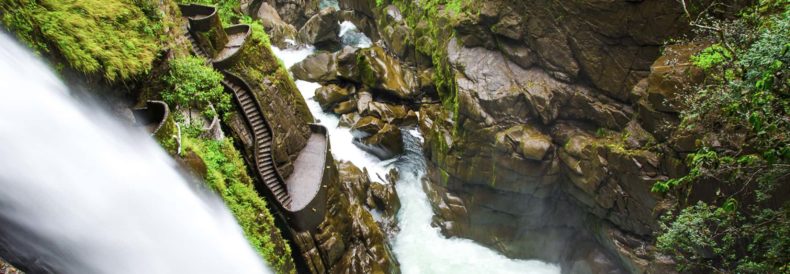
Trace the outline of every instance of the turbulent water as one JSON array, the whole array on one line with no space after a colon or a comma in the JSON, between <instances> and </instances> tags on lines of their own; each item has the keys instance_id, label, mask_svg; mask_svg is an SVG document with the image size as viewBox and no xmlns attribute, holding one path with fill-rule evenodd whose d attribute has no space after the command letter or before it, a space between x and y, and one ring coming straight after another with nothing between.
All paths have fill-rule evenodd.
<instances>
[{"instance_id":1,"label":"turbulent water","mask_svg":"<svg viewBox=\"0 0 790 274\"><path fill-rule=\"evenodd\" d=\"M383 178L389 169L396 168L400 173L401 177L396 186L402 207L398 215L400 230L393 242L394 251L400 263L403 273L446 273L450 274L467 273L560 273L559 267L539 261L510 259L470 240L462 239L449 239L440 234L438 229L431 226L431 219L434 214L427 197L421 186L421 179L426 169L425 162L421 147L423 139L417 129L406 130L404 136L406 147L406 154L394 160L382 161L352 144L352 136L349 128L338 127L339 119L336 115L323 112L318 103L313 99L315 90L321 86L319 84L297 80L297 86L306 100L313 115L328 129L335 159L349 161L360 167L367 168L373 180L383 184L378 175ZM313 52L312 48L282 50L274 48L275 53L288 67L304 59ZM359 47L366 47L371 45L364 43L353 45Z\"/></svg>"},{"instance_id":2,"label":"turbulent water","mask_svg":"<svg viewBox=\"0 0 790 274\"><path fill-rule=\"evenodd\" d=\"M176 170L175 164L151 138L113 120L96 108L85 106L72 98L63 83L43 64L0 32L0 252L39 271L46 270L62 273L270 273L244 238L241 230L221 201L212 195L199 192Z\"/></svg>"},{"instance_id":3,"label":"turbulent water","mask_svg":"<svg viewBox=\"0 0 790 274\"><path fill-rule=\"evenodd\" d=\"M358 30L356 25L349 21L345 21L340 24L340 30L339 35L343 46L352 46L360 48L367 48L371 46L372 42L365 34Z\"/></svg>"}]
</instances>

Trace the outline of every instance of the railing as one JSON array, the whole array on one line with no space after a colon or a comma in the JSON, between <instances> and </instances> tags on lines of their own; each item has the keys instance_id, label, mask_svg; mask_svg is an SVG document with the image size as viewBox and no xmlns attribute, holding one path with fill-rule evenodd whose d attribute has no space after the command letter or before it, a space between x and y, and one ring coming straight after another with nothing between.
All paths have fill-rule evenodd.
<instances>
[{"instance_id":1,"label":"railing","mask_svg":"<svg viewBox=\"0 0 790 274\"><path fill-rule=\"evenodd\" d=\"M247 40L250 36L252 31L250 26L245 24L240 24L238 25L234 25L224 29L228 37L231 37L235 35L243 34L244 38L241 45L238 46L238 49L225 58L213 60L213 63L216 68L221 70L230 68L233 65L238 62L245 45L247 44Z\"/></svg>"},{"instance_id":2,"label":"railing","mask_svg":"<svg viewBox=\"0 0 790 274\"><path fill-rule=\"evenodd\" d=\"M169 108L165 102L159 101L147 101L145 108L138 108L132 110L136 123L141 126L149 127L149 133L154 134L160 130L164 124L166 120L169 115Z\"/></svg>"},{"instance_id":3,"label":"railing","mask_svg":"<svg viewBox=\"0 0 790 274\"><path fill-rule=\"evenodd\" d=\"M214 24L218 23L219 19L217 15L217 8L213 6L202 5L198 4L179 4L180 12L181 10L182 15L188 18L189 24L191 30L201 32L208 31L212 28Z\"/></svg>"}]
</instances>

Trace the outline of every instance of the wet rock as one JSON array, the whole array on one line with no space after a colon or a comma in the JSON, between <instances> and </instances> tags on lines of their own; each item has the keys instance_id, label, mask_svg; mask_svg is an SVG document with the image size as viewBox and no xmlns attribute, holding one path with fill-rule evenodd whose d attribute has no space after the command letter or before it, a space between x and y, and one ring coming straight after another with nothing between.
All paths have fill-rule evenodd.
<instances>
[{"instance_id":1,"label":"wet rock","mask_svg":"<svg viewBox=\"0 0 790 274\"><path fill-rule=\"evenodd\" d=\"M550 136L544 134L535 128L527 125L518 125L496 134L496 147L507 152L514 152L519 154L525 158L531 160L535 160L539 161L544 159L549 152L553 149L553 144Z\"/></svg>"},{"instance_id":2,"label":"wet rock","mask_svg":"<svg viewBox=\"0 0 790 274\"><path fill-rule=\"evenodd\" d=\"M190 174L191 174L197 178L206 178L207 174L207 167L203 159L193 151L188 151L185 156L180 159L180 161Z\"/></svg>"},{"instance_id":3,"label":"wet rock","mask_svg":"<svg viewBox=\"0 0 790 274\"><path fill-rule=\"evenodd\" d=\"M267 3L263 2L260 6L257 11L251 12L254 18L258 19L262 24L267 33L271 39L271 43L281 48L284 48L288 46L287 40L296 40L297 31L294 26L283 21L279 15L276 9Z\"/></svg>"},{"instance_id":4,"label":"wet rock","mask_svg":"<svg viewBox=\"0 0 790 274\"><path fill-rule=\"evenodd\" d=\"M500 18L499 22L498 22L491 27L492 32L514 40L521 40L524 36L526 30L522 18L519 14L512 12Z\"/></svg>"},{"instance_id":5,"label":"wet rock","mask_svg":"<svg viewBox=\"0 0 790 274\"><path fill-rule=\"evenodd\" d=\"M350 112L352 113L342 114L339 122L339 126L346 127L352 127L360 118L359 114L356 112Z\"/></svg>"},{"instance_id":6,"label":"wet rock","mask_svg":"<svg viewBox=\"0 0 790 274\"><path fill-rule=\"evenodd\" d=\"M382 160L390 159L404 153L404 144L402 138L402 133L399 128L390 124L385 124L380 131L369 137L354 139L354 144Z\"/></svg>"},{"instance_id":7,"label":"wet rock","mask_svg":"<svg viewBox=\"0 0 790 274\"><path fill-rule=\"evenodd\" d=\"M353 87L349 89L333 84L323 86L315 91L315 99L324 110L330 110L334 108L337 104L347 100L353 95Z\"/></svg>"},{"instance_id":8,"label":"wet rock","mask_svg":"<svg viewBox=\"0 0 790 274\"><path fill-rule=\"evenodd\" d=\"M314 0L267 0L268 3L273 4L284 21L298 28L302 26L313 16L319 11L319 7L320 1Z\"/></svg>"},{"instance_id":9,"label":"wet rock","mask_svg":"<svg viewBox=\"0 0 790 274\"><path fill-rule=\"evenodd\" d=\"M312 239L320 250L314 256L317 260L326 262L326 273L399 273L399 266L387 241L387 236L371 214L364 206L370 194L369 187L372 183L366 171L361 170L349 162L337 162L337 181L329 185L328 198L328 217L321 225Z\"/></svg>"},{"instance_id":10,"label":"wet rock","mask_svg":"<svg viewBox=\"0 0 790 274\"><path fill-rule=\"evenodd\" d=\"M370 196L372 202L369 206L383 212L385 216L390 218L395 216L399 210L401 206L394 184L382 184L374 183L370 185Z\"/></svg>"},{"instance_id":11,"label":"wet rock","mask_svg":"<svg viewBox=\"0 0 790 274\"><path fill-rule=\"evenodd\" d=\"M360 0L344 0L339 2L341 9L346 10L352 10L360 12L365 15L372 18L375 17L374 11L376 7L376 1Z\"/></svg>"},{"instance_id":12,"label":"wet rock","mask_svg":"<svg viewBox=\"0 0 790 274\"><path fill-rule=\"evenodd\" d=\"M356 138L363 138L368 137L377 133L383 128L385 123L379 119L375 117L371 116L365 116L360 119L355 123L351 129L352 135Z\"/></svg>"},{"instance_id":13,"label":"wet rock","mask_svg":"<svg viewBox=\"0 0 790 274\"><path fill-rule=\"evenodd\" d=\"M361 82L372 89L383 92L387 96L406 100L415 98L417 94L416 89L415 76L414 72L403 68L398 60L387 55L381 47L375 46L366 49L362 49L357 52L357 67Z\"/></svg>"},{"instance_id":14,"label":"wet rock","mask_svg":"<svg viewBox=\"0 0 790 274\"><path fill-rule=\"evenodd\" d=\"M337 79L337 68L334 56L332 53L320 51L304 59L302 62L295 64L290 69L296 79L312 82L320 82L322 83L331 81Z\"/></svg>"},{"instance_id":15,"label":"wet rock","mask_svg":"<svg viewBox=\"0 0 790 274\"><path fill-rule=\"evenodd\" d=\"M334 113L340 115L346 114L357 111L357 103L355 99L352 98L350 99L337 104L334 108L333 111Z\"/></svg>"},{"instance_id":16,"label":"wet rock","mask_svg":"<svg viewBox=\"0 0 790 274\"><path fill-rule=\"evenodd\" d=\"M368 104L366 108L360 111L360 114L364 116L367 115L376 117L388 123L395 123L404 119L408 116L408 111L405 106L401 105L397 105L384 103L380 102L373 101Z\"/></svg>"},{"instance_id":17,"label":"wet rock","mask_svg":"<svg viewBox=\"0 0 790 274\"><path fill-rule=\"evenodd\" d=\"M335 9L330 7L322 10L307 21L299 31L297 37L300 43L315 45L318 48L324 48L331 49L338 48L340 43L338 36L340 29L338 22L337 12Z\"/></svg>"},{"instance_id":18,"label":"wet rock","mask_svg":"<svg viewBox=\"0 0 790 274\"><path fill-rule=\"evenodd\" d=\"M505 40L500 42L501 52L512 61L522 67L522 68L527 69L531 67L537 63L537 55L530 49L524 45L519 44L515 42Z\"/></svg>"},{"instance_id":19,"label":"wet rock","mask_svg":"<svg viewBox=\"0 0 790 274\"><path fill-rule=\"evenodd\" d=\"M348 45L335 54L335 58L337 65L337 76L341 79L358 83L360 82L357 67L357 62L356 55L359 50L360 49L349 46Z\"/></svg>"},{"instance_id":20,"label":"wet rock","mask_svg":"<svg viewBox=\"0 0 790 274\"><path fill-rule=\"evenodd\" d=\"M356 63L356 53L358 49L348 46L335 53L320 51L308 57L290 68L295 78L307 81L325 83L335 81L349 81L359 83L359 78Z\"/></svg>"}]
</instances>

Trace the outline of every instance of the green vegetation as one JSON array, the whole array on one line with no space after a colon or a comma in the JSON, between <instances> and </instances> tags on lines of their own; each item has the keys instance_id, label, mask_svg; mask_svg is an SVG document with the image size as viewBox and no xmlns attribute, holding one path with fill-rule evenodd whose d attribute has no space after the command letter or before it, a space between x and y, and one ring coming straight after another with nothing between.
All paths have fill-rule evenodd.
<instances>
[{"instance_id":1,"label":"green vegetation","mask_svg":"<svg viewBox=\"0 0 790 274\"><path fill-rule=\"evenodd\" d=\"M0 2L0 14L4 26L17 35L19 39L36 51L53 57L57 60L64 60L69 66L82 73L102 75L108 82L125 81L149 72L162 46L161 35L162 30L161 15L152 0L115 0L111 1L99 0L7 0Z\"/></svg>"},{"instance_id":2,"label":"green vegetation","mask_svg":"<svg viewBox=\"0 0 790 274\"><path fill-rule=\"evenodd\" d=\"M445 107L453 112L457 111L456 89L453 73L448 64L446 53L446 46L454 35L453 26L465 17L469 0L430 0L422 1L418 4L413 1L397 0L390 1L403 12L407 23L413 31L410 41L420 53L430 57L436 70L434 81Z\"/></svg>"},{"instance_id":3,"label":"green vegetation","mask_svg":"<svg viewBox=\"0 0 790 274\"><path fill-rule=\"evenodd\" d=\"M226 113L231 107L231 95L225 92L221 83L223 76L211 67L205 64L203 60L197 57L189 56L174 59L170 61L170 69L169 73L164 79L168 86L168 89L163 91L161 95L164 101L171 105L184 106L190 108L199 108L205 116L210 118L219 113ZM213 106L213 109L208 106Z\"/></svg>"},{"instance_id":4,"label":"green vegetation","mask_svg":"<svg viewBox=\"0 0 790 274\"><path fill-rule=\"evenodd\" d=\"M688 108L682 112L681 130L697 136L708 136L700 139L702 148L689 156L689 175L657 183L653 189L658 192L670 192L680 199L678 211L665 217L662 231L658 239L658 247L677 261L680 270L695 272L790 273L790 205L787 201L788 182L790 178L790 59L790 0L764 0L744 10L735 20L722 20L712 16L688 16L697 19L691 24L699 29L702 38L714 43L691 60L694 64L705 70L707 78L688 99ZM713 197L700 200L694 194L702 191Z\"/></svg>"},{"instance_id":5,"label":"green vegetation","mask_svg":"<svg viewBox=\"0 0 790 274\"><path fill-rule=\"evenodd\" d=\"M184 154L193 152L203 160L206 166L205 183L214 191L221 196L242 228L247 239L259 254L279 273L295 273L294 264L292 260L290 246L282 237L279 230L274 223L274 218L267 207L267 203L257 194L252 183L252 179L247 175L247 170L240 154L234 147L230 138L219 141L202 139L197 137L196 130L185 130L185 135L183 139Z\"/></svg>"}]
</instances>

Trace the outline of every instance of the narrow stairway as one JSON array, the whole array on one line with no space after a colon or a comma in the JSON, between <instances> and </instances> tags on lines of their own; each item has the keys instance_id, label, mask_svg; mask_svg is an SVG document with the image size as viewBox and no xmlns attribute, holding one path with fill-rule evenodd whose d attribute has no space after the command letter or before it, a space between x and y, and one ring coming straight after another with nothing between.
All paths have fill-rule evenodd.
<instances>
[{"instance_id":1,"label":"narrow stairway","mask_svg":"<svg viewBox=\"0 0 790 274\"><path fill-rule=\"evenodd\" d=\"M255 165L260 175L267 187L271 190L278 202L286 209L290 208L292 200L286 188L286 184L277 171L272 152L272 146L273 136L271 131L264 118L263 114L255 102L250 91L240 86L227 81L222 82L233 91L234 95L242 109L245 117L247 119L253 133L255 148Z\"/></svg>"},{"instance_id":2,"label":"narrow stairway","mask_svg":"<svg viewBox=\"0 0 790 274\"><path fill-rule=\"evenodd\" d=\"M190 29L186 28L185 36L191 44L193 49L193 52L199 57L205 60L208 65L212 59L203 51L193 36L193 35L190 34Z\"/></svg>"}]
</instances>

